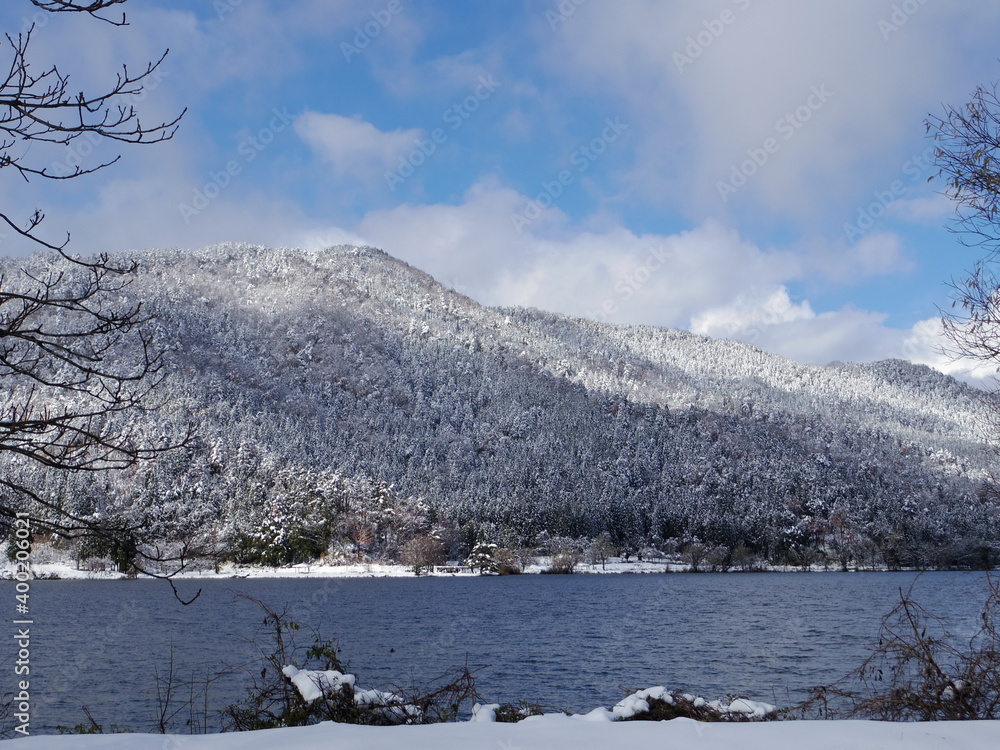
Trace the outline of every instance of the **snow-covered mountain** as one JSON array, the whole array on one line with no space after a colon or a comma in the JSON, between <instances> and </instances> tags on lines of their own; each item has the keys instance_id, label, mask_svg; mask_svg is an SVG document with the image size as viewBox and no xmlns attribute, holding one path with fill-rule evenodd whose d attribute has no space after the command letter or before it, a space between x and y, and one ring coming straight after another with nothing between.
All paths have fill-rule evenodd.
<instances>
[{"instance_id":1,"label":"snow-covered mountain","mask_svg":"<svg viewBox=\"0 0 1000 750\"><path fill-rule=\"evenodd\" d=\"M229 243L193 252L174 250L134 253L141 269L126 293L156 315L157 340L169 348L172 374L161 390L166 406L144 419L197 422L200 438L191 449L97 484L71 476L31 477L84 512L116 513L162 531L182 518L186 533L207 535L250 558L261 545L288 545L305 538L312 553L332 546L391 554L408 536L435 528L456 548L482 538L510 546L532 545L551 536L594 538L606 532L621 548L699 543L777 561L807 561L817 549L838 559L891 564L978 564L997 551L1000 532L984 431L994 412L989 396L928 368L894 360L866 365L806 366L736 342L715 340L676 330L603 324L530 309L486 308L377 249L338 246L318 253Z\"/></svg>"}]
</instances>

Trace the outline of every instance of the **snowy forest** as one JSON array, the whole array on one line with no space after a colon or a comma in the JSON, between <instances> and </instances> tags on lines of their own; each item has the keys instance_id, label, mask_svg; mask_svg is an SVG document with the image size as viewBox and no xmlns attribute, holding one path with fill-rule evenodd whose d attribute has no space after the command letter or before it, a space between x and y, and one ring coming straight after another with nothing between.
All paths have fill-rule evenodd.
<instances>
[{"instance_id":1,"label":"snowy forest","mask_svg":"<svg viewBox=\"0 0 1000 750\"><path fill-rule=\"evenodd\" d=\"M738 342L707 339L684 331L605 324L535 310L486 308L378 249L341 246L318 252L228 244L192 251L143 251L123 257L140 263L135 281L120 293L124 304L142 302L155 343L166 351L167 376L153 393L154 409L117 416L115 426L154 438L188 424L196 429L188 445L122 471L93 474L51 470L7 453L0 470L62 509L121 529L120 539L48 540L84 564L103 559L126 571L138 548L180 546L204 560L278 565L315 560L394 560L414 537L435 536L449 559L465 559L478 543L551 552L604 540L625 556L682 553L732 568L751 561L785 565L829 564L838 567L990 567L1000 559L1000 515L987 430L996 414L992 397L928 368L896 360L867 364L800 365ZM2 261L7 281L50 260L37 256Z\"/></svg>"}]
</instances>

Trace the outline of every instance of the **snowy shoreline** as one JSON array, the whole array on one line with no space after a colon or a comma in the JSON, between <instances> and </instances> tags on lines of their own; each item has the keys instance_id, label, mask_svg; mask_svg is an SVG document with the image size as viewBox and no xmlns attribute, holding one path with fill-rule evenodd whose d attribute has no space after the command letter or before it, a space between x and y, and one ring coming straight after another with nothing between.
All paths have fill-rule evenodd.
<instances>
[{"instance_id":1,"label":"snowy shoreline","mask_svg":"<svg viewBox=\"0 0 1000 750\"><path fill-rule=\"evenodd\" d=\"M411 565L380 563L331 564L324 563L304 564L276 568L225 563L216 570L209 567L192 567L173 576L175 580L318 578L416 578ZM571 575L675 574L809 573L814 572L843 572L838 569L813 566L807 568L788 566L770 566L749 571L731 569L727 571L694 571L685 563L662 561L623 561L614 558L604 565L580 563ZM31 567L35 577L39 579L80 580L126 580L130 577L117 571L88 570L78 569L69 561L34 562ZM480 578L482 574L462 564L438 565L434 570L421 572L420 578ZM539 558L537 562L527 567L520 575L546 575L551 561L547 558ZM0 567L0 581L13 579L14 566L8 563ZM903 569L896 571L884 568L859 570L853 569L846 572L897 572L920 573L919 569Z\"/></svg>"}]
</instances>

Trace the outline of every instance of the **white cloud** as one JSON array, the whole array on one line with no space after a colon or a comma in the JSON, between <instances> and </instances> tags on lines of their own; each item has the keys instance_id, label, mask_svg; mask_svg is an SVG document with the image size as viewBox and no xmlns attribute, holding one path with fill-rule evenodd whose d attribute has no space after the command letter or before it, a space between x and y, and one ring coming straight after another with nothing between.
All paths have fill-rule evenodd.
<instances>
[{"instance_id":1,"label":"white cloud","mask_svg":"<svg viewBox=\"0 0 1000 750\"><path fill-rule=\"evenodd\" d=\"M423 138L423 130L415 129L383 132L359 116L351 117L307 111L295 119L294 127L297 134L317 153L332 164L338 175L349 176L354 180L371 180L375 177L381 178L385 170L394 169L400 156L413 150L416 142Z\"/></svg>"},{"instance_id":2,"label":"white cloud","mask_svg":"<svg viewBox=\"0 0 1000 750\"><path fill-rule=\"evenodd\" d=\"M840 310L808 315L812 310L808 302L798 304L799 314L787 320L761 325L750 324L743 330L732 334L731 338L744 341L799 362L821 364L837 361L860 362L879 360L900 355L900 343L902 332L884 326L887 315L846 306Z\"/></svg>"},{"instance_id":3,"label":"white cloud","mask_svg":"<svg viewBox=\"0 0 1000 750\"><path fill-rule=\"evenodd\" d=\"M1000 8L929 3L886 41L877 26L892 4L779 2L661 3L645 0L616 5L583 3L554 32L540 12L544 70L537 76L522 72L498 53L507 38L480 40L471 48L419 47L439 9L406 6L350 66L372 72L383 93L426 103L464 94L486 70L504 81L494 124L502 136L533 147L584 111L628 121L633 165L619 196L689 212L691 229L670 234L636 231L611 210L632 211L623 198L578 221L552 207L519 232L510 220L530 199L507 186L524 177L510 162L496 162L507 183L485 178L454 198L373 209L372 188L425 133L418 129L383 129L357 116L310 110L296 119L294 131L319 156L315 170L298 162L292 128L254 165L238 159L240 140L266 122L274 106L309 100L291 78L309 65L306 42L328 38L331 56L373 12L359 0L303 0L283 6L243 3L221 20L155 7L130 11L131 28L121 35L99 24L95 44L74 47L75 30L50 27L44 49L55 55L81 54L80 79L108 75L121 60L144 61L171 47L166 76L142 104L143 121L174 115L186 103L193 109L175 142L131 151L115 169L91 180L43 191L35 184L5 191L8 207L19 218L36 205L51 209L51 235L69 226L78 251L168 245L193 247L229 239L315 248L345 242L377 245L487 304L520 304L625 323L686 327L711 335L737 337L801 361L862 360L904 356L957 374L963 370L935 352L928 320L906 330L887 327L885 314L848 307L818 312L808 299L793 299L788 288L815 288L910 271L913 265L899 236L873 225L848 242L842 230L897 180L905 183L885 214L904 221L939 221L952 208L947 199L917 192L929 169L907 170L914 150L909 134L941 100L960 103L985 68L965 59L993 54L971 42L991 37ZM803 103L814 84L834 92L727 203L720 202L714 183L775 131L775 120ZM233 83L256 83L244 111L216 115L222 126L197 113ZM233 157L241 170L189 223L177 208L209 185ZM717 18L723 7L739 13L682 71L673 56ZM548 89L554 69L569 80L572 97ZM373 103L365 117L381 124L395 116ZM773 237L776 247L748 241L747 237ZM578 93L587 94L589 110L578 110ZM599 183L593 195L619 190Z\"/></svg>"},{"instance_id":4,"label":"white cloud","mask_svg":"<svg viewBox=\"0 0 1000 750\"><path fill-rule=\"evenodd\" d=\"M802 320L779 325L763 330L756 343L761 347L797 361L824 364L834 361L861 362L880 360L899 355L901 331L884 326L887 315L846 306L840 310L824 312L809 320Z\"/></svg>"},{"instance_id":5,"label":"white cloud","mask_svg":"<svg viewBox=\"0 0 1000 750\"><path fill-rule=\"evenodd\" d=\"M686 326L693 315L709 307L727 304L748 290L771 289L798 276L799 265L791 254L777 251L764 252L714 220L676 235L637 234L612 221L601 228L583 232L565 225L565 217L553 208L519 233L510 216L524 207L525 196L486 180L472 187L459 205L404 205L367 214L356 229L358 235L487 304L524 305L624 323Z\"/></svg>"},{"instance_id":6,"label":"white cloud","mask_svg":"<svg viewBox=\"0 0 1000 750\"><path fill-rule=\"evenodd\" d=\"M933 195L909 199L901 199L893 202L887 207L886 214L895 218L913 222L941 224L946 219L954 214L956 205L947 195L938 193Z\"/></svg>"},{"instance_id":7,"label":"white cloud","mask_svg":"<svg viewBox=\"0 0 1000 750\"><path fill-rule=\"evenodd\" d=\"M714 337L740 340L802 363L827 364L832 361L861 362L874 361L895 357L925 365L981 388L992 388L995 384L997 366L947 354L949 343L937 318L920 321L906 331L885 326L886 315L847 306L839 310L816 314L807 300L794 304L783 286L771 294L753 299L743 295L731 305L707 310L693 317L691 328L693 332Z\"/></svg>"},{"instance_id":8,"label":"white cloud","mask_svg":"<svg viewBox=\"0 0 1000 750\"><path fill-rule=\"evenodd\" d=\"M955 356L948 351L952 348L945 335L939 317L916 322L903 341L903 353L906 359L928 366L980 387L991 388L996 386L997 365Z\"/></svg>"},{"instance_id":9,"label":"white cloud","mask_svg":"<svg viewBox=\"0 0 1000 750\"><path fill-rule=\"evenodd\" d=\"M280 243L289 247L300 248L314 252L323 250L330 247L341 245L363 246L369 244L365 238L349 230L334 226L322 227L289 233L287 241Z\"/></svg>"},{"instance_id":10,"label":"white cloud","mask_svg":"<svg viewBox=\"0 0 1000 750\"><path fill-rule=\"evenodd\" d=\"M871 361L899 355L902 332L884 326L886 315L857 309L849 306L837 311L829 311L817 314L808 300L793 302L786 287L782 286L768 294L740 294L732 304L705 310L693 316L690 327L693 332L714 337L740 340L800 362L826 364L832 361Z\"/></svg>"},{"instance_id":11,"label":"white cloud","mask_svg":"<svg viewBox=\"0 0 1000 750\"><path fill-rule=\"evenodd\" d=\"M782 287L762 299L751 299L747 294L740 294L733 304L723 307L709 309L695 315L692 319L690 328L695 333L721 338L731 338L737 336L744 340L752 337L752 332L758 332L767 327L804 320L814 320L816 316L808 301L796 304L791 301L786 287Z\"/></svg>"},{"instance_id":12,"label":"white cloud","mask_svg":"<svg viewBox=\"0 0 1000 750\"><path fill-rule=\"evenodd\" d=\"M873 231L856 238L851 242L843 235L833 242L817 242L803 251L808 260L810 270L818 270L829 279L839 283L855 282L874 277L907 273L914 270L914 264L907 254L902 238L894 232L882 231Z\"/></svg>"},{"instance_id":13,"label":"white cloud","mask_svg":"<svg viewBox=\"0 0 1000 750\"><path fill-rule=\"evenodd\" d=\"M720 215L739 209L748 216L759 212L810 227L821 216L849 216L859 200L901 176L892 171L897 156L901 164L927 113L957 96L962 98L983 69L993 63L990 43L1000 12L995 5L922 4L887 40L878 23L892 16L891 3L803 3L792 0L739 0L729 3L664 3L640 0L626 4L584 3L551 37L545 65L575 83L603 93L607 107L623 107L622 116L636 123L636 137L641 139L630 181L640 194L686 205L693 216ZM778 148L736 194L723 203L716 186L754 150L759 150L768 138L774 138ZM820 108L802 109L815 86L831 93Z\"/></svg>"},{"instance_id":14,"label":"white cloud","mask_svg":"<svg viewBox=\"0 0 1000 750\"><path fill-rule=\"evenodd\" d=\"M470 294L484 303L496 302L490 294L493 281L507 268L515 272L531 259L532 247L518 236L509 218L521 199L515 191L490 183L478 183L467 191L459 205L437 204L425 205L403 204L389 209L370 211L354 229L369 242L433 275L440 280L472 290Z\"/></svg>"},{"instance_id":15,"label":"white cloud","mask_svg":"<svg viewBox=\"0 0 1000 750\"><path fill-rule=\"evenodd\" d=\"M914 265L904 256L901 238L894 233L878 232L867 235L849 249L846 265L854 278L894 274L911 270Z\"/></svg>"},{"instance_id":16,"label":"white cloud","mask_svg":"<svg viewBox=\"0 0 1000 750\"><path fill-rule=\"evenodd\" d=\"M153 179L140 177L117 179L105 185L98 193L94 203L76 214L61 214L53 219L61 227L70 227L72 231L72 247L76 252L89 253L112 249L179 247L194 248L225 241L238 241L275 246L292 245L300 228L311 223L298 206L286 199L241 186L229 188L186 222L179 209L179 202L190 202L193 188L180 174Z\"/></svg>"}]
</instances>

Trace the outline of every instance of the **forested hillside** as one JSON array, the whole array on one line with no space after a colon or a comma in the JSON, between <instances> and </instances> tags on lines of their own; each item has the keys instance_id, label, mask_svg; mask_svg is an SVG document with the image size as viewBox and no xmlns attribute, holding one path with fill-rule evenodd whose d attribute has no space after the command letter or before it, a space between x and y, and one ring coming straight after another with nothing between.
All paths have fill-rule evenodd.
<instances>
[{"instance_id":1,"label":"forested hillside","mask_svg":"<svg viewBox=\"0 0 1000 750\"><path fill-rule=\"evenodd\" d=\"M54 472L6 458L0 470L14 474L72 512L115 518L136 543L189 542L202 551L247 561L279 563L317 557L396 556L408 538L432 532L444 540L454 558L480 540L512 548L607 537L621 550L701 548L724 560L753 558L797 564L825 558L841 565L980 565L997 561L1000 522L983 431L994 413L987 396L930 369L899 361L821 367L796 364L741 343L713 340L681 331L602 324L534 310L485 308L377 249L337 247L319 253L228 244L192 252L176 250L134 253L142 267L122 300L141 300L152 315L157 343L168 348L170 375L158 390L159 410L130 417L149 433L193 421L198 435L190 447L130 470L95 477ZM80 557L109 554L82 544ZM5 262L10 277L24 261Z\"/></svg>"}]
</instances>

